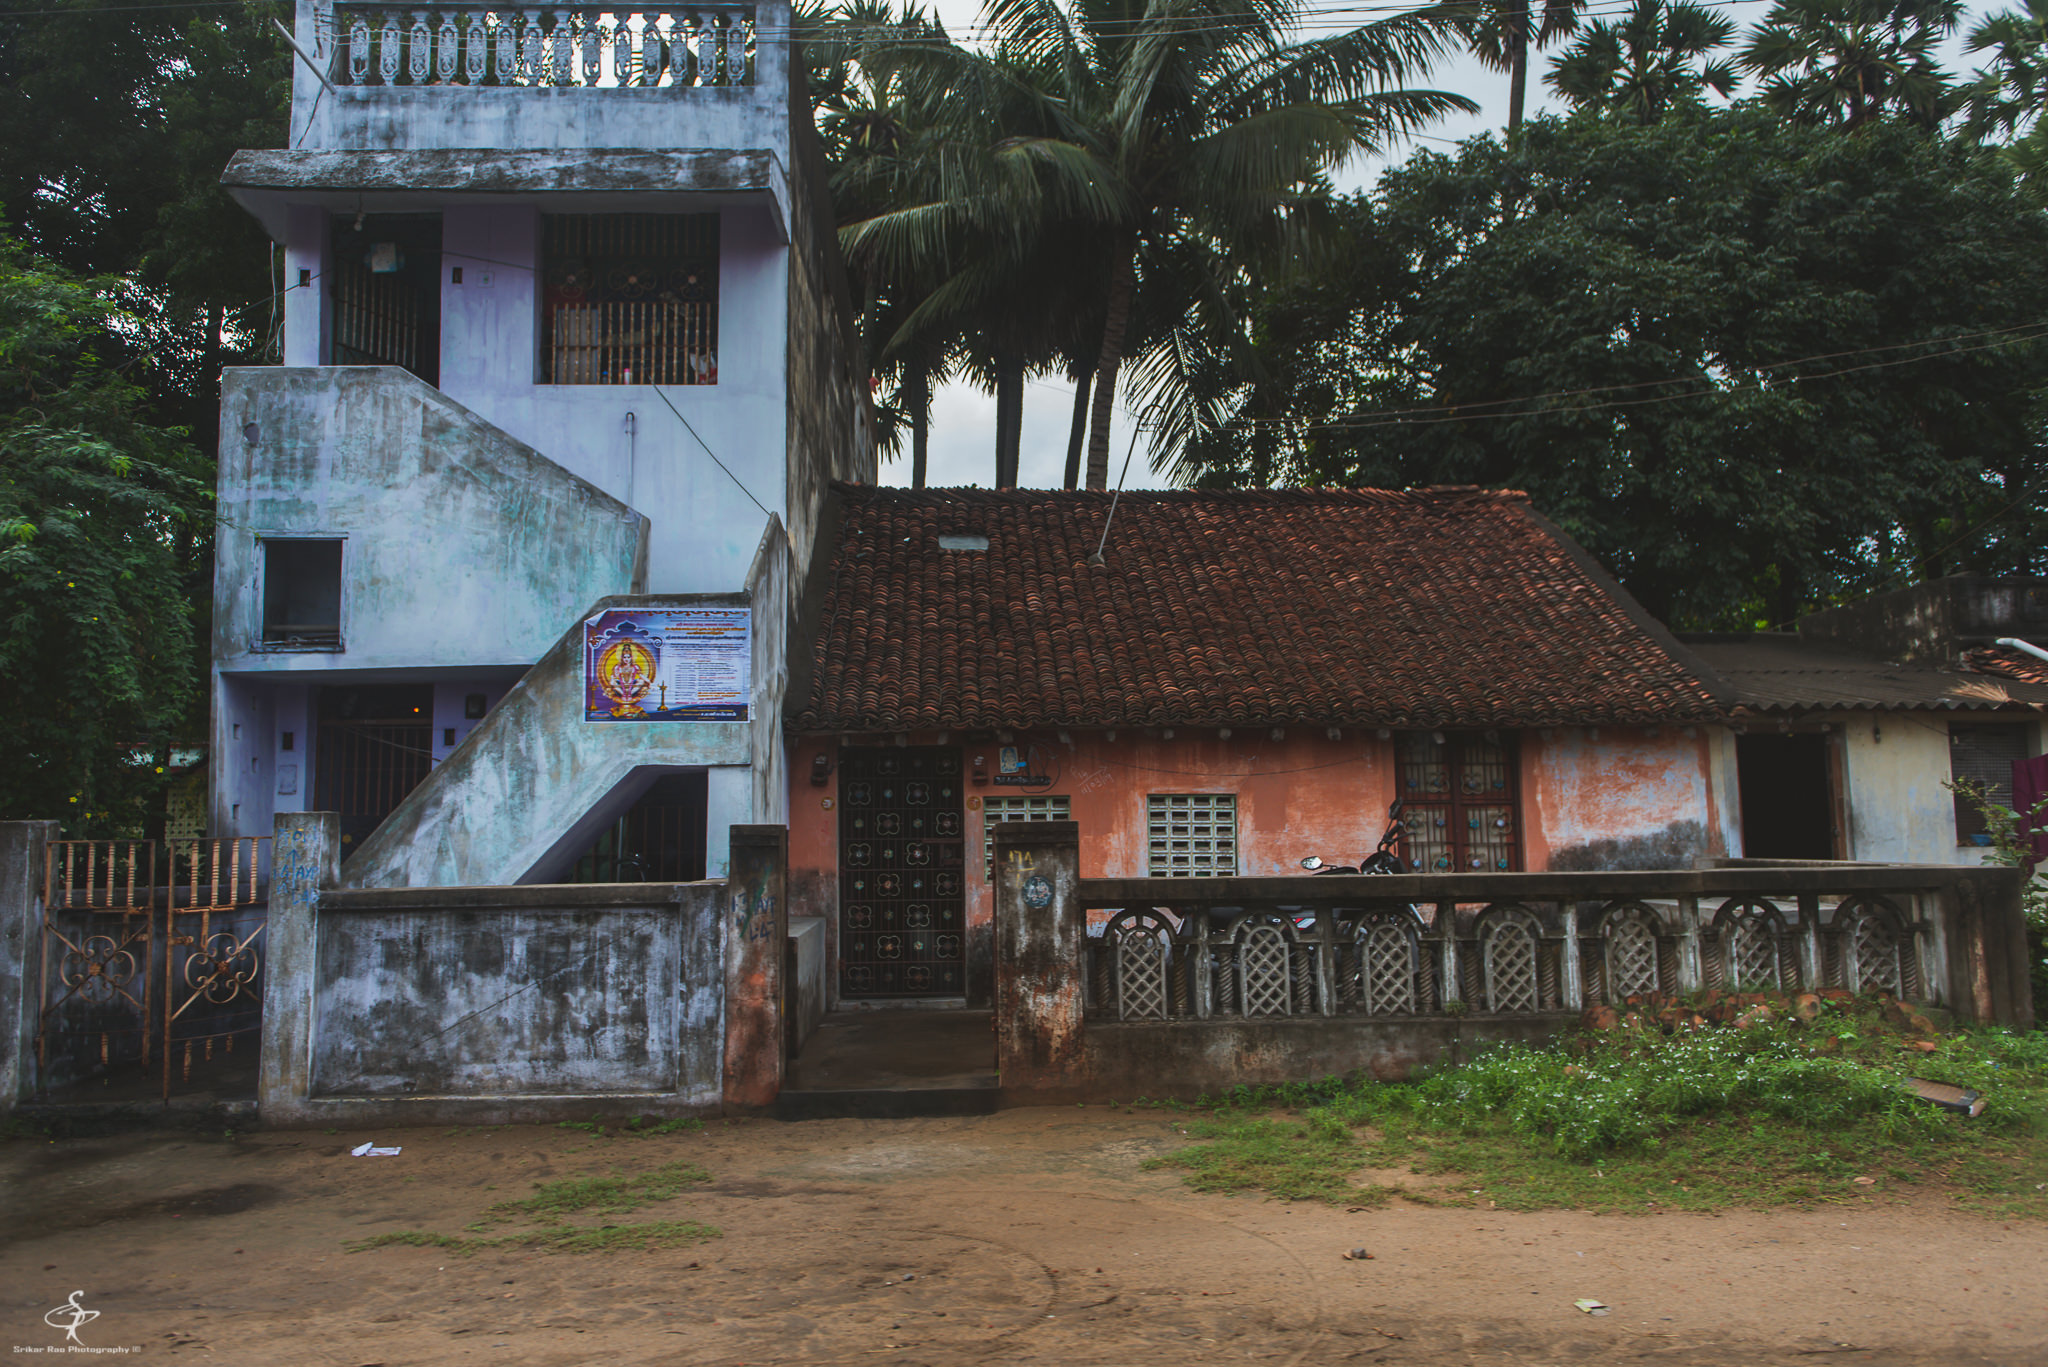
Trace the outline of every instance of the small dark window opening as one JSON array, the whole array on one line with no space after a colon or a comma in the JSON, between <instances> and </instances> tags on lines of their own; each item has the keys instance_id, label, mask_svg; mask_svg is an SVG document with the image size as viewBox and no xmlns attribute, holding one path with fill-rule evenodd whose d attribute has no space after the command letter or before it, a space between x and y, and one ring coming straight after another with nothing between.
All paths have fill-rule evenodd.
<instances>
[{"instance_id":1,"label":"small dark window opening","mask_svg":"<svg viewBox=\"0 0 2048 1367\"><path fill-rule=\"evenodd\" d=\"M262 644L274 649L341 650L341 591L342 541L338 540L267 540L263 541L263 589Z\"/></svg>"},{"instance_id":2,"label":"small dark window opening","mask_svg":"<svg viewBox=\"0 0 2048 1367\"><path fill-rule=\"evenodd\" d=\"M543 377L552 384L716 384L718 376L719 215L622 214L547 215L543 219Z\"/></svg>"},{"instance_id":3,"label":"small dark window opening","mask_svg":"<svg viewBox=\"0 0 2048 1367\"><path fill-rule=\"evenodd\" d=\"M2013 765L2028 758L2027 727L2020 725L1950 725L1951 772L1954 783L1976 785L1987 802L2010 809L2013 805ZM1982 816L1975 805L1958 792L1954 804L1958 844L1989 844L1989 834Z\"/></svg>"}]
</instances>

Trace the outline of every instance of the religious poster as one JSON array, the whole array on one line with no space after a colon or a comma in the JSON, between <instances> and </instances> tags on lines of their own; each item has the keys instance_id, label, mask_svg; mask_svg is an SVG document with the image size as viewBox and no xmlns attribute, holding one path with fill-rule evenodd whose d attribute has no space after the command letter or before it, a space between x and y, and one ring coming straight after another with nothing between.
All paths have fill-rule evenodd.
<instances>
[{"instance_id":1,"label":"religious poster","mask_svg":"<svg viewBox=\"0 0 2048 1367\"><path fill-rule=\"evenodd\" d=\"M585 621L585 720L610 722L671 721L747 721L751 679L750 611L743 608L610 609Z\"/></svg>"}]
</instances>

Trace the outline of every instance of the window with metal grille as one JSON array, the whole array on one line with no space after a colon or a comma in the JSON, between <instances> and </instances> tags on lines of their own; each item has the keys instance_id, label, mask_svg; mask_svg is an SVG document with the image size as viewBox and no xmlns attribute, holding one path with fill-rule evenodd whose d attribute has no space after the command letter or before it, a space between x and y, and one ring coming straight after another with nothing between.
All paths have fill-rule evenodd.
<instances>
[{"instance_id":1,"label":"window with metal grille","mask_svg":"<svg viewBox=\"0 0 2048 1367\"><path fill-rule=\"evenodd\" d=\"M543 376L551 384L717 384L719 215L628 214L547 215L543 217Z\"/></svg>"},{"instance_id":2,"label":"window with metal grille","mask_svg":"<svg viewBox=\"0 0 2048 1367\"><path fill-rule=\"evenodd\" d=\"M1512 738L1492 734L1420 733L1408 736L1399 743L1399 796L1404 805L1402 854L1415 872L1476 872L1507 871L1520 868L1518 799Z\"/></svg>"},{"instance_id":3,"label":"window with metal grille","mask_svg":"<svg viewBox=\"0 0 2048 1367\"><path fill-rule=\"evenodd\" d=\"M993 882L993 827L1001 822L1071 820L1071 800L1066 795L988 797L983 800L983 819L985 875L988 881Z\"/></svg>"},{"instance_id":4,"label":"window with metal grille","mask_svg":"<svg viewBox=\"0 0 2048 1367\"><path fill-rule=\"evenodd\" d=\"M2013 765L2028 758L2027 726L2021 725L1974 725L1952 724L1949 731L1952 781L1981 788L1984 801L2009 808L2013 806ZM1980 844L1978 837L1988 835L1982 815L1962 793L1956 793L1954 804L1957 842L1961 844Z\"/></svg>"},{"instance_id":5,"label":"window with metal grille","mask_svg":"<svg viewBox=\"0 0 2048 1367\"><path fill-rule=\"evenodd\" d=\"M1148 796L1148 875L1157 877L1232 876L1238 872L1235 794L1152 794Z\"/></svg>"}]
</instances>

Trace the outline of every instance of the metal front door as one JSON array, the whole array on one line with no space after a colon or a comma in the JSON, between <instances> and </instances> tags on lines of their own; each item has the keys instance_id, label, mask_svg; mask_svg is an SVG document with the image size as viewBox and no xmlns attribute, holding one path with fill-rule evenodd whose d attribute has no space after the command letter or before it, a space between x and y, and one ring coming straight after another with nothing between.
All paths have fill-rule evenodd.
<instances>
[{"instance_id":1,"label":"metal front door","mask_svg":"<svg viewBox=\"0 0 2048 1367\"><path fill-rule=\"evenodd\" d=\"M965 995L964 857L962 776L959 751L952 747L892 747L843 748L840 753L840 991L845 997L947 998Z\"/></svg>"}]
</instances>

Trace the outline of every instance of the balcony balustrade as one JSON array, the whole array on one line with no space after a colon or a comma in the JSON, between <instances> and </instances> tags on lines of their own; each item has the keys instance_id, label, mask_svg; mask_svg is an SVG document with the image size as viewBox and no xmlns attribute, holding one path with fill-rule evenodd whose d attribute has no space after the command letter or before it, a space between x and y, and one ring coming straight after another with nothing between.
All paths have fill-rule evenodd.
<instances>
[{"instance_id":1,"label":"balcony balustrade","mask_svg":"<svg viewBox=\"0 0 2048 1367\"><path fill-rule=\"evenodd\" d=\"M335 52L328 79L345 87L616 88L730 87L752 85L757 15L753 5L707 4L671 9L636 10L594 6L562 6L486 9L472 5L347 3L320 8L322 38Z\"/></svg>"}]
</instances>

